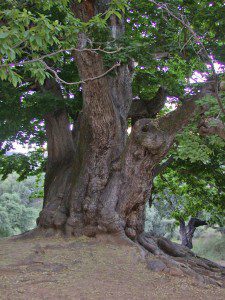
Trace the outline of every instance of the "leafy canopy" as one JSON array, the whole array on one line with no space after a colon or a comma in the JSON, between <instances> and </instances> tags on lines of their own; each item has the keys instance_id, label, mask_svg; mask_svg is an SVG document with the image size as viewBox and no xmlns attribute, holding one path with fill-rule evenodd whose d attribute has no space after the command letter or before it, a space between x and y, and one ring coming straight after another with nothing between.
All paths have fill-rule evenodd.
<instances>
[{"instance_id":1,"label":"leafy canopy","mask_svg":"<svg viewBox=\"0 0 225 300\"><path fill-rule=\"evenodd\" d=\"M96 49L101 48L106 67L111 67L118 59L122 63L128 62L132 59L136 64L133 77L133 96L149 102L154 97L160 86L166 88L170 101L175 101L186 96L188 90L197 90L199 85L190 81L193 74L197 72L205 76L209 70L207 58L201 55L201 46L195 42L191 33L181 22L153 3L153 1L137 0L132 1L118 0L111 1L106 12L96 15L87 22L83 22L75 17L71 9L71 1L49 1L8 0L0 2L0 145L1 149L0 162L0 171L5 177L15 169L20 175L20 179L43 172L46 158L46 137L44 125L44 114L62 109L67 109L72 125L82 106L81 85L67 85L61 81L63 97L59 98L41 88L45 79L54 75L45 65L55 70L61 79L68 82L76 82L80 81L71 49L76 49L79 32L84 32L90 38L86 48ZM207 0L195 1L172 0L168 2L162 1L177 18L182 14L188 20L209 54L220 64L225 63L224 38L225 6L222 0L212 2ZM223 144L221 140L213 136L207 139L207 143L197 133L197 121L181 134L177 142L179 145L176 151L176 157L193 162L199 161L206 165L213 151L208 144L214 144L222 148ZM109 20L111 15L115 15L120 19L124 15L125 23L125 34L115 41L111 36L109 24ZM4 155L14 147L14 142L27 145L33 150L26 154ZM204 103L208 103L212 109L216 104L215 99L203 99ZM218 116L218 107L211 114ZM160 114L165 114L169 110L165 108ZM116 53L107 53L116 50Z\"/></svg>"}]
</instances>

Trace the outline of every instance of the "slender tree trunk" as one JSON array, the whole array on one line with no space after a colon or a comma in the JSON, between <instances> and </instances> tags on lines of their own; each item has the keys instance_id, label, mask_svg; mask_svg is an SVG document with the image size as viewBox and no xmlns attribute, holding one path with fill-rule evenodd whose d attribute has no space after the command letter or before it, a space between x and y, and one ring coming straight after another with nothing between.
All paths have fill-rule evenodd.
<instances>
[{"instance_id":1,"label":"slender tree trunk","mask_svg":"<svg viewBox=\"0 0 225 300\"><path fill-rule=\"evenodd\" d=\"M183 219L180 219L180 233L182 244L182 245L187 247L190 249L194 248L193 247L193 243L192 242L193 238L196 228L207 224L208 223L197 218L191 218L186 227L185 222Z\"/></svg>"}]
</instances>

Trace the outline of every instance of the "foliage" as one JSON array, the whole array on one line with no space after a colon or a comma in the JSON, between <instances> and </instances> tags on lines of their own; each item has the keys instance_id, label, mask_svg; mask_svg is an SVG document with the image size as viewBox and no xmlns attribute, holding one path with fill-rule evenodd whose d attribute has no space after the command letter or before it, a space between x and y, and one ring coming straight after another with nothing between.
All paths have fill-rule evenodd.
<instances>
[{"instance_id":1,"label":"foliage","mask_svg":"<svg viewBox=\"0 0 225 300\"><path fill-rule=\"evenodd\" d=\"M196 254L202 257L219 262L225 260L225 251L224 253L225 245L225 236L218 233L207 230L204 235L199 238L195 239L193 249Z\"/></svg>"},{"instance_id":2,"label":"foliage","mask_svg":"<svg viewBox=\"0 0 225 300\"><path fill-rule=\"evenodd\" d=\"M41 208L41 202L35 197L40 196L39 193L42 188L41 184L37 182L34 177L30 177L26 180L22 182L17 181L18 176L14 173L8 177L6 181L0 181L0 237L4 237L12 235L21 233L30 229L34 227L36 219Z\"/></svg>"},{"instance_id":3,"label":"foliage","mask_svg":"<svg viewBox=\"0 0 225 300\"><path fill-rule=\"evenodd\" d=\"M65 50L76 48L77 39L80 32L85 32L89 33L99 29L105 29L107 26L107 20L113 14L120 18L126 6L126 1L112 1L106 13L107 14L98 14L85 23L74 17L73 13L70 8L70 1L67 0L58 2L52 1L14 1L8 0L0 5L0 20L2 24L0 32L0 38L1 42L0 47L1 59L4 63L0 70L0 76L1 80L9 80L15 87L22 82L22 78L19 72L20 61L23 61L25 74L37 79L41 85L44 83L45 78L51 76L42 60L38 57L47 56L49 61L57 62L62 65ZM55 51L57 55L48 55ZM31 64L26 62L31 60Z\"/></svg>"},{"instance_id":4,"label":"foliage","mask_svg":"<svg viewBox=\"0 0 225 300\"><path fill-rule=\"evenodd\" d=\"M199 134L198 127L201 116L196 115L193 120L177 137L175 145L170 151L169 156L174 157L174 162L161 174L154 180L154 204L159 211L164 211L164 217L178 220L182 218L187 221L191 217L199 217L204 219L210 224L218 224L222 227L225 223L224 213L225 205L224 172L224 164L225 156L224 152L225 142L217 136L211 136L203 137ZM220 110L218 104L212 96L208 96L198 101L199 106L208 106L209 108L204 117L212 116L216 118L220 114ZM224 120L224 116L220 117Z\"/></svg>"},{"instance_id":5,"label":"foliage","mask_svg":"<svg viewBox=\"0 0 225 300\"><path fill-rule=\"evenodd\" d=\"M146 209L145 231L157 236L165 236L165 237L170 239L174 237L175 225L176 225L174 221L175 220L163 218L162 213L153 205L150 209L149 205Z\"/></svg>"},{"instance_id":6,"label":"foliage","mask_svg":"<svg viewBox=\"0 0 225 300\"><path fill-rule=\"evenodd\" d=\"M192 123L185 127L181 134L179 134L177 138L177 142L176 157L184 160L188 160L193 163L201 161L204 164L210 163L212 157L213 157L214 153L220 150L222 156L223 156L223 150L225 146L225 141L219 137L214 135L214 136L203 137L199 134L198 125L201 120L201 116L196 116ZM198 101L199 107L204 105L210 108L205 112L205 117L213 117L217 118L220 114L220 109L218 105L213 96L208 96ZM221 120L225 121L225 116L220 116ZM220 163L222 164L223 157L220 157L217 158L220 159ZM225 98L222 99L225 105ZM223 96L223 93L220 94Z\"/></svg>"},{"instance_id":7,"label":"foliage","mask_svg":"<svg viewBox=\"0 0 225 300\"><path fill-rule=\"evenodd\" d=\"M193 41L193 37L187 29L183 27L177 19L173 18L161 9L156 9L154 4L149 1L132 1L131 9L128 14L129 26L128 24L129 40L131 36L133 49L132 56L139 64L139 68L135 71L134 94L138 93L140 97L144 97L149 100L152 98L146 92L154 93L155 85L164 86L168 91L169 95L174 96L180 96L184 95L185 91L184 87L188 85L188 81L194 72L203 73L207 71L205 60L198 59L201 52L198 44ZM184 15L183 19L188 19L192 27L200 38L206 50L213 55L217 61L224 63L225 59L224 54L224 37L222 27L224 23L225 9L223 1L219 1L213 2L205 0L197 3L194 1L172 0L174 1L161 1L161 3L166 3L171 11L176 16ZM155 59L155 54L164 55L164 59Z\"/></svg>"},{"instance_id":8,"label":"foliage","mask_svg":"<svg viewBox=\"0 0 225 300\"><path fill-rule=\"evenodd\" d=\"M134 71L133 80L133 90L134 96L146 101L151 101L160 86L164 86L171 97L181 97L185 96L190 77L197 71L204 74L208 70L206 62L199 58L199 45L195 44L190 33L178 21L159 9L150 1L137 1L115 0L111 1L106 12L95 16L85 23L75 17L71 10L70 1L49 1L8 0L0 3L0 62L0 147L1 173L5 176L14 170L20 174L22 179L29 175L35 175L44 171L45 161L46 137L43 119L46 113L60 109L66 109L69 113L72 125L77 112L82 108L81 86L77 85L67 85L62 82L63 99L44 91L40 88L46 77L54 76L46 67L46 63L55 70L61 79L68 82L76 82L80 80L71 49L76 48L78 34L83 31L91 39L86 48L99 48L109 51L121 49L114 54L102 53L106 66L110 67L117 61L128 62L132 59L137 65ZM182 13L188 18L209 53L213 53L215 59L221 63L225 62L223 52L224 44L223 23L224 8L223 1L211 2L204 0L196 5L196 1L172 0L169 4L171 9L176 15ZM202 156L207 161L210 149L200 144L195 128L191 128L192 135L186 131L180 141L179 156L184 159L186 154L193 158ZM120 21L122 14L125 18L125 35L116 41L109 36L108 20L112 15L116 15ZM27 144L31 147L36 146L29 155L15 155L5 158L5 153L14 147L14 141L21 144ZM167 54L161 59L157 58L158 54ZM189 147L186 141L193 137Z\"/></svg>"},{"instance_id":9,"label":"foliage","mask_svg":"<svg viewBox=\"0 0 225 300\"><path fill-rule=\"evenodd\" d=\"M217 144L216 146L203 139L202 144L206 143L210 150L207 161L203 157L197 157L194 161L186 157L182 159L178 157L166 170L155 179L153 192L154 194L154 203L158 210L165 212L164 218L173 218L177 220L181 218L187 220L191 217L201 217L211 224L218 224L223 227L225 221L223 213L225 207L224 170L224 157L223 144L220 149ZM186 143L190 142L188 139Z\"/></svg>"}]
</instances>

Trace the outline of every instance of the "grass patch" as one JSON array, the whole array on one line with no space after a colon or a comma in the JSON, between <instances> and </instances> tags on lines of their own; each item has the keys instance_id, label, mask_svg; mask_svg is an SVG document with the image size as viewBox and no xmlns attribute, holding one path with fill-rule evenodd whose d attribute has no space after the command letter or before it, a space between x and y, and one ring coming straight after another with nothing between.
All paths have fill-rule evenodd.
<instances>
[{"instance_id":1,"label":"grass patch","mask_svg":"<svg viewBox=\"0 0 225 300\"><path fill-rule=\"evenodd\" d=\"M223 236L219 233L212 233L210 234L193 240L193 251L198 255L214 261L225 261L225 236Z\"/></svg>"}]
</instances>

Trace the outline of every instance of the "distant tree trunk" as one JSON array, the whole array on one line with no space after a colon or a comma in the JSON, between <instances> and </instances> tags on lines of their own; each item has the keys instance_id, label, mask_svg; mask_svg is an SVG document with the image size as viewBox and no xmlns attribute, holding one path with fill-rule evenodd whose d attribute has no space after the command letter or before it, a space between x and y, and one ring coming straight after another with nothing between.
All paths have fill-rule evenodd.
<instances>
[{"instance_id":1,"label":"distant tree trunk","mask_svg":"<svg viewBox=\"0 0 225 300\"><path fill-rule=\"evenodd\" d=\"M126 234L129 238L134 239L143 232L145 217L145 204L150 198L154 167L165 157L173 143L176 133L181 130L184 125L188 123L195 110L195 105L193 100L187 101L174 111L159 119L152 120L146 117L155 116L165 101L165 94L161 89L154 100L153 108L148 107L148 115L140 113L137 119L137 105L132 100L131 70L128 65L123 64L111 74L92 80L87 81L82 85L83 101L83 109L77 120L75 128L71 130L67 111L63 110L46 114L45 120L48 143L48 158L45 183L44 207L38 220L38 227L62 231L70 235L84 234L92 236L98 232L119 233ZM102 55L91 51L81 51L73 54L82 80L98 77L106 72ZM84 21L89 20L93 15L106 10L109 0L95 2L90 0L79 3L75 0L71 8L76 17ZM116 39L124 33L123 21L112 15L109 26L112 30L112 35ZM50 90L58 96L60 92L59 84L46 81L46 89ZM78 44L80 50L87 47L88 39L84 34L80 34ZM128 118L136 119L129 137L127 133Z\"/></svg>"},{"instance_id":2,"label":"distant tree trunk","mask_svg":"<svg viewBox=\"0 0 225 300\"><path fill-rule=\"evenodd\" d=\"M203 221L197 218L191 218L186 227L185 222L182 218L179 220L180 224L180 233L182 245L187 247L190 249L194 248L193 247L193 243L192 242L193 238L196 228L204 225L208 225L206 221Z\"/></svg>"}]
</instances>

